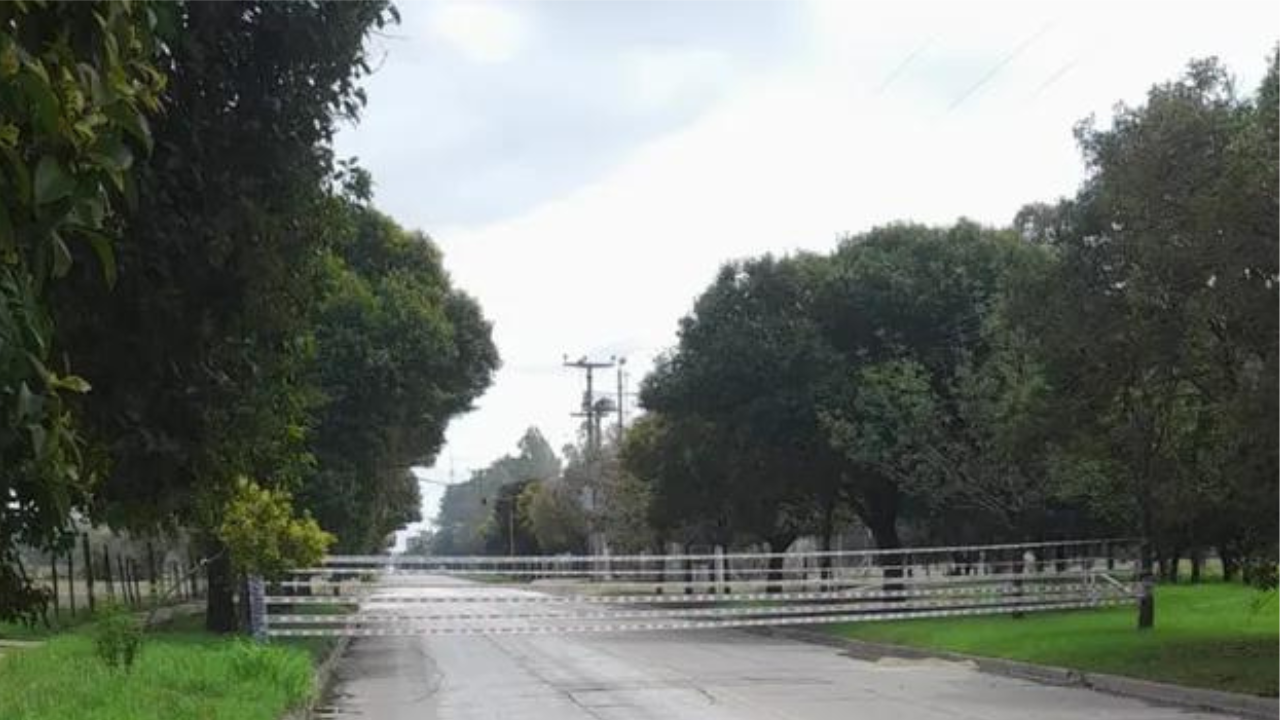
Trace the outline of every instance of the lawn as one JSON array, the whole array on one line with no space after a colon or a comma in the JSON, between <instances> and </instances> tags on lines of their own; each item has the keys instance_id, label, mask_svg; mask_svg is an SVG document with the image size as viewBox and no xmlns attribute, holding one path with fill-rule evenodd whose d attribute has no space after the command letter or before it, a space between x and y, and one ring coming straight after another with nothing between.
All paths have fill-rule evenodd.
<instances>
[{"instance_id":1,"label":"lawn","mask_svg":"<svg viewBox=\"0 0 1280 720\"><path fill-rule=\"evenodd\" d=\"M1280 606L1275 593L1264 594L1240 585L1217 582L1197 585L1161 586L1156 590L1156 628L1148 631L1136 631L1136 609L1130 605L1096 610L1035 614L1019 619L1003 616L926 619L909 621L849 623L831 626L827 630L841 636L885 643L918 646L1143 678L1152 680L1276 697L1280 667Z\"/></svg>"},{"instance_id":2,"label":"lawn","mask_svg":"<svg viewBox=\"0 0 1280 720\"><path fill-rule=\"evenodd\" d=\"M313 692L312 656L324 652L320 644L274 643L266 647L243 639L214 636L195 630L196 620L183 619L149 632L138 659L129 672L106 667L95 655L92 640L85 630L72 630L50 638L42 647L12 651L0 659L0 718L10 720L277 720L285 711L304 702Z\"/></svg>"}]
</instances>

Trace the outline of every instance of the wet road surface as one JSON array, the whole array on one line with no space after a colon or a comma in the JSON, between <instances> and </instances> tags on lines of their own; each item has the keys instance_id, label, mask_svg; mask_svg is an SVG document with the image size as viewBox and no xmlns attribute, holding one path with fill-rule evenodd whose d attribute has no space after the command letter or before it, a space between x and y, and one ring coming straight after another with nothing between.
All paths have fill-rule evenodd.
<instances>
[{"instance_id":1,"label":"wet road surface","mask_svg":"<svg viewBox=\"0 0 1280 720\"><path fill-rule=\"evenodd\" d=\"M537 720L745 719L882 720L962 718L967 720L1043 718L1067 720L1223 719L1221 715L1196 714L1078 688L1058 687L980 673L963 664L934 661L866 661L849 658L833 648L732 630L648 632L604 634L389 637L356 638L338 664L331 692L317 717L385 720L484 719Z\"/></svg>"}]
</instances>

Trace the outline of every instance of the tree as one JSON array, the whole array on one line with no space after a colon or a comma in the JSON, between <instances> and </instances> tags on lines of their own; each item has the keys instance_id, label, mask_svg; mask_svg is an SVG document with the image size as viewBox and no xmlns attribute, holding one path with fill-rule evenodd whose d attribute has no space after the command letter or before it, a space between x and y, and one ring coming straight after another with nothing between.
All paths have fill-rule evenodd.
<instances>
[{"instance_id":1,"label":"tree","mask_svg":"<svg viewBox=\"0 0 1280 720\"><path fill-rule=\"evenodd\" d=\"M520 506L519 515L527 524L541 553L582 553L586 551L587 529L587 519L579 499L563 481L552 479L532 483L524 490L519 499Z\"/></svg>"},{"instance_id":2,"label":"tree","mask_svg":"<svg viewBox=\"0 0 1280 720\"><path fill-rule=\"evenodd\" d=\"M208 628L224 632L235 627L230 563L215 533L239 476L254 477L269 487L296 487L310 463L305 444L309 412L317 400L304 378L311 346L307 331L308 307L316 293L320 254L333 226L329 191L335 174L329 147L337 120L355 117L364 97L355 84L365 71L364 35L392 19L385 2L343 4L242 2L174 5L163 68L169 80L163 99L165 111L154 125L155 148L147 163L137 168L136 206L126 217L117 259L119 281L110 293L77 276L59 297L58 342L99 392L76 407L104 478L96 494L95 516L118 526L156 530L187 526L203 535L209 575Z\"/></svg>"},{"instance_id":3,"label":"tree","mask_svg":"<svg viewBox=\"0 0 1280 720\"><path fill-rule=\"evenodd\" d=\"M1275 564L1277 312L1276 57L1256 100L1240 100L1226 71L1213 60L1193 62L1182 79L1153 87L1144 106L1119 108L1108 129L1085 121L1076 132L1090 173L1077 197L1058 206L1052 246L1058 259L1055 271L1022 302L1022 318L1045 346L1046 365L1067 427L1076 428L1077 443L1107 458L1122 494L1115 500L1132 508L1141 531L1170 562L1191 547L1213 542L1229 563L1239 553Z\"/></svg>"},{"instance_id":4,"label":"tree","mask_svg":"<svg viewBox=\"0 0 1280 720\"><path fill-rule=\"evenodd\" d=\"M472 555L486 552L486 525L493 515L496 502L504 486L522 481L552 479L560 476L560 461L538 429L530 427L518 442L519 455L507 455L495 461L482 470L474 471L467 481L449 486L445 491L436 520L437 530L433 533L431 551L438 555Z\"/></svg>"},{"instance_id":5,"label":"tree","mask_svg":"<svg viewBox=\"0 0 1280 720\"><path fill-rule=\"evenodd\" d=\"M89 383L55 358L55 333L49 305L52 284L67 275L76 256L91 255L94 282L109 286L115 279L114 243L118 232L118 215L134 187L133 166L153 145L147 117L157 111L164 77L155 64L157 41L153 29L166 7L119 3L11 3L0 6L0 499L0 621L35 617L48 598L30 585L15 550L19 543L48 549L65 542L72 509L86 505L94 475L82 462L83 443L67 405L69 397L89 391Z\"/></svg>"},{"instance_id":6,"label":"tree","mask_svg":"<svg viewBox=\"0 0 1280 720\"><path fill-rule=\"evenodd\" d=\"M834 358L821 336L810 310L825 267L819 258L808 256L780 259L767 257L725 266L680 324L678 347L645 379L640 399L645 408L679 424L700 428L712 438L717 451L708 454L715 467L704 467L698 477L724 486L732 480L732 492L719 496L731 525L725 529L744 539L766 543L777 552L785 550L801 532L816 500L824 497L834 503L833 493L822 495L821 490L833 487L838 477L833 469L833 455L820 430L815 409L821 395L822 381L831 375ZM680 471L679 464L658 466Z\"/></svg>"},{"instance_id":7,"label":"tree","mask_svg":"<svg viewBox=\"0 0 1280 720\"><path fill-rule=\"evenodd\" d=\"M542 552L530 515L531 503L538 493L541 482L533 478L506 483L500 487L495 497L485 499L483 504L490 510L482 530L485 550L490 555L536 555Z\"/></svg>"},{"instance_id":8,"label":"tree","mask_svg":"<svg viewBox=\"0 0 1280 720\"><path fill-rule=\"evenodd\" d=\"M271 490L243 477L238 479L217 533L229 553L234 568L242 574L278 578L292 568L318 565L335 538L323 530L309 515L295 516L291 495L284 490Z\"/></svg>"},{"instance_id":9,"label":"tree","mask_svg":"<svg viewBox=\"0 0 1280 720\"><path fill-rule=\"evenodd\" d=\"M320 395L321 408L309 444L317 466L304 480L299 498L338 539L337 546L343 552L365 553L385 548L390 532L418 518L419 499L417 481L408 470L411 465L430 465L442 444L449 419L470 409L472 401L487 387L499 361L489 326L474 300L452 287L437 249L424 235L404 231L391 220L369 208L347 203L350 230L338 238L332 251L324 259L324 282L314 321L315 355L312 377Z\"/></svg>"}]
</instances>

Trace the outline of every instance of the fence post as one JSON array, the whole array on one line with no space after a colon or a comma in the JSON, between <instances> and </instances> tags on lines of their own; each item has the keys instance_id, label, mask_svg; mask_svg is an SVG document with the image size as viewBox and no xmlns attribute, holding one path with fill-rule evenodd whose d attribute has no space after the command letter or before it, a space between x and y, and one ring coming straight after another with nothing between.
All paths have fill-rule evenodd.
<instances>
[{"instance_id":1,"label":"fence post","mask_svg":"<svg viewBox=\"0 0 1280 720\"><path fill-rule=\"evenodd\" d=\"M50 563L52 580L53 602L55 618L60 618L60 599L58 575L57 562L57 550L52 550L50 556Z\"/></svg>"},{"instance_id":2,"label":"fence post","mask_svg":"<svg viewBox=\"0 0 1280 720\"><path fill-rule=\"evenodd\" d=\"M199 592L198 577L199 573L195 571L196 563L196 557L189 546L187 552L189 564L192 570L189 577L190 581L190 597L193 599L199 596Z\"/></svg>"},{"instance_id":3,"label":"fence post","mask_svg":"<svg viewBox=\"0 0 1280 720\"><path fill-rule=\"evenodd\" d=\"M114 602L116 598L115 587L113 579L108 544L104 542L103 549L103 561L105 578L108 594Z\"/></svg>"},{"instance_id":4,"label":"fence post","mask_svg":"<svg viewBox=\"0 0 1280 720\"><path fill-rule=\"evenodd\" d=\"M135 605L139 607L143 606L140 589L140 569L139 564L136 559L130 557L128 564L133 590Z\"/></svg>"},{"instance_id":5,"label":"fence post","mask_svg":"<svg viewBox=\"0 0 1280 720\"><path fill-rule=\"evenodd\" d=\"M724 548L720 545L715 545L715 564L716 592L720 594L724 594L728 591L725 580L725 567Z\"/></svg>"},{"instance_id":6,"label":"fence post","mask_svg":"<svg viewBox=\"0 0 1280 720\"><path fill-rule=\"evenodd\" d=\"M151 602L154 604L158 595L157 572L157 567L154 549L152 542L148 541L146 546L148 563L149 578L149 591Z\"/></svg>"},{"instance_id":7,"label":"fence post","mask_svg":"<svg viewBox=\"0 0 1280 720\"><path fill-rule=\"evenodd\" d=\"M82 543L84 562L84 567L87 589L87 601L90 614L94 613L95 607L94 584L92 556L89 535L87 532L82 537Z\"/></svg>"},{"instance_id":8,"label":"fence post","mask_svg":"<svg viewBox=\"0 0 1280 720\"><path fill-rule=\"evenodd\" d=\"M117 553L116 558L116 565L122 598L125 605L132 605L131 592L125 567L121 556Z\"/></svg>"},{"instance_id":9,"label":"fence post","mask_svg":"<svg viewBox=\"0 0 1280 720\"><path fill-rule=\"evenodd\" d=\"M1023 618L1026 614L1019 608L1025 596L1024 583L1025 576L1036 571L1036 554L1029 549L1024 552L1020 566L1015 563L1012 569L1014 574L1014 593L1015 599L1019 606L1012 614L1012 618Z\"/></svg>"},{"instance_id":10,"label":"fence post","mask_svg":"<svg viewBox=\"0 0 1280 720\"><path fill-rule=\"evenodd\" d=\"M1138 607L1138 626L1139 630L1151 629L1154 624L1154 579L1149 570L1143 572L1139 582Z\"/></svg>"},{"instance_id":11,"label":"fence post","mask_svg":"<svg viewBox=\"0 0 1280 720\"><path fill-rule=\"evenodd\" d=\"M73 540L68 548L66 558L66 572L68 588L70 616L74 618L76 611L76 596L75 587L74 560L75 544Z\"/></svg>"},{"instance_id":12,"label":"fence post","mask_svg":"<svg viewBox=\"0 0 1280 720\"><path fill-rule=\"evenodd\" d=\"M253 638L260 642L265 642L267 638L268 621L266 613L265 592L263 580L261 576L254 575L247 578L250 632Z\"/></svg>"}]
</instances>

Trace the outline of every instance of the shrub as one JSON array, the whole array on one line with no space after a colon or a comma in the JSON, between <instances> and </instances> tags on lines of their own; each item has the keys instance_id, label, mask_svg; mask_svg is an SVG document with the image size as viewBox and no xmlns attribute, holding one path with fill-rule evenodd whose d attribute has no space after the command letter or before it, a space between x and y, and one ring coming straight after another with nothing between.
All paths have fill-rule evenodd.
<instances>
[{"instance_id":1,"label":"shrub","mask_svg":"<svg viewBox=\"0 0 1280 720\"><path fill-rule=\"evenodd\" d=\"M142 642L142 629L140 621L125 608L117 604L107 606L101 613L92 631L97 656L110 667L127 670L131 668Z\"/></svg>"}]
</instances>

